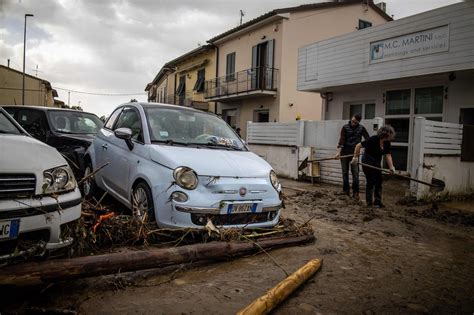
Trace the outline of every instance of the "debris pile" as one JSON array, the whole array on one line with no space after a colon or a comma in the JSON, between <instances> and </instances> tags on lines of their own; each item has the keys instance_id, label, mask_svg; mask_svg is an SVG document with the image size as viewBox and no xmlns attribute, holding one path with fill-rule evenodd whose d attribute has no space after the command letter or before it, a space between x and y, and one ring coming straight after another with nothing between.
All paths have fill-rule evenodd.
<instances>
[{"instance_id":1,"label":"debris pile","mask_svg":"<svg viewBox=\"0 0 474 315\"><path fill-rule=\"evenodd\" d=\"M69 251L69 256L74 257L106 252L129 246L142 249L150 246L157 247L165 247L203 243L214 241L247 241L254 242L262 238L289 237L294 237L313 234L313 230L309 222L298 225L294 220L281 218L279 224L272 228L237 229L236 228L217 229L210 219L204 228L187 228L179 229L159 228L154 221L140 219L134 216L117 213L97 202L84 201L82 208L82 217L73 225L69 226L65 236L72 236L75 240L74 244Z\"/></svg>"}]
</instances>

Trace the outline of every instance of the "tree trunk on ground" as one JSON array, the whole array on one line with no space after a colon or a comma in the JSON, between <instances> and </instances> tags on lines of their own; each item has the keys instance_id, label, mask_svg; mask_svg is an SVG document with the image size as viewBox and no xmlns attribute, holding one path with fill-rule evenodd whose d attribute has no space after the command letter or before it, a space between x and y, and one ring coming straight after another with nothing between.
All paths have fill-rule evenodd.
<instances>
[{"instance_id":1,"label":"tree trunk on ground","mask_svg":"<svg viewBox=\"0 0 474 315\"><path fill-rule=\"evenodd\" d=\"M95 276L162 267L178 264L195 262L203 260L220 260L260 251L260 247L264 249L269 249L309 243L315 240L314 234L305 236L262 240L258 241L258 246L250 242L215 242L160 249L156 249L82 257L69 259L53 260L42 262L33 262L9 266L0 269L0 285L33 285Z\"/></svg>"}]
</instances>

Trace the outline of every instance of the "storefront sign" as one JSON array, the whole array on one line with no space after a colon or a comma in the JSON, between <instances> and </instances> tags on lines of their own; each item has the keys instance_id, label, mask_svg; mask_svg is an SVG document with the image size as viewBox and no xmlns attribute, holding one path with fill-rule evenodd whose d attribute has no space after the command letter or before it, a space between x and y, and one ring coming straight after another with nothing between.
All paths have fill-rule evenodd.
<instances>
[{"instance_id":1,"label":"storefront sign","mask_svg":"<svg viewBox=\"0 0 474 315\"><path fill-rule=\"evenodd\" d=\"M448 51L449 49L449 28L448 25L414 33L370 43L370 63L375 63L400 59Z\"/></svg>"}]
</instances>

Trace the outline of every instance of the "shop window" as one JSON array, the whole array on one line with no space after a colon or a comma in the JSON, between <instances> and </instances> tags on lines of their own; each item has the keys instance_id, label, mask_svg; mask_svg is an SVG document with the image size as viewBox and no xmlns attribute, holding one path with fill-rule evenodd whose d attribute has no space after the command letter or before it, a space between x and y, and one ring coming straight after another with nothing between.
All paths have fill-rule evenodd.
<instances>
[{"instance_id":1,"label":"shop window","mask_svg":"<svg viewBox=\"0 0 474 315\"><path fill-rule=\"evenodd\" d=\"M410 114L410 103L411 89L404 89L406 90L386 91L386 115L395 115Z\"/></svg>"},{"instance_id":2,"label":"shop window","mask_svg":"<svg viewBox=\"0 0 474 315\"><path fill-rule=\"evenodd\" d=\"M415 114L442 114L443 110L444 89L443 86L420 88L415 89Z\"/></svg>"},{"instance_id":3,"label":"shop window","mask_svg":"<svg viewBox=\"0 0 474 315\"><path fill-rule=\"evenodd\" d=\"M396 137L393 142L409 143L407 142L409 141L410 119L408 118L386 118L385 120L385 124L390 125L393 127L396 133Z\"/></svg>"}]
</instances>

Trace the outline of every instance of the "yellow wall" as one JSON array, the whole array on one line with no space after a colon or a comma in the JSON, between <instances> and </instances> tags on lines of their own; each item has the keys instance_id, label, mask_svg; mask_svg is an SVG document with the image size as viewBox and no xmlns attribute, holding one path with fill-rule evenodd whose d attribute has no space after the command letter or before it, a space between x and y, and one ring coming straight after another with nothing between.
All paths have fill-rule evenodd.
<instances>
[{"instance_id":1,"label":"yellow wall","mask_svg":"<svg viewBox=\"0 0 474 315\"><path fill-rule=\"evenodd\" d=\"M6 68L0 66L0 104L5 105L9 105L22 104L22 73ZM48 90L44 82L40 79L34 78L29 76L25 76L25 105L49 106L50 107L54 105L54 99L52 94L52 90Z\"/></svg>"},{"instance_id":2,"label":"yellow wall","mask_svg":"<svg viewBox=\"0 0 474 315\"><path fill-rule=\"evenodd\" d=\"M206 102L204 95L204 90L200 92L193 91L197 78L198 71L204 68L205 70L205 80L210 80L214 78L216 74L216 54L214 48L195 56L187 59L176 66L176 72L168 76L168 91L170 96L174 95L179 83L180 76L185 75L186 79L185 83L186 87L186 95L191 97L192 101L202 102ZM208 102L208 111L214 111L214 106L215 106L213 102ZM208 61L204 65L200 66L194 66L201 63L206 60Z\"/></svg>"}]
</instances>

